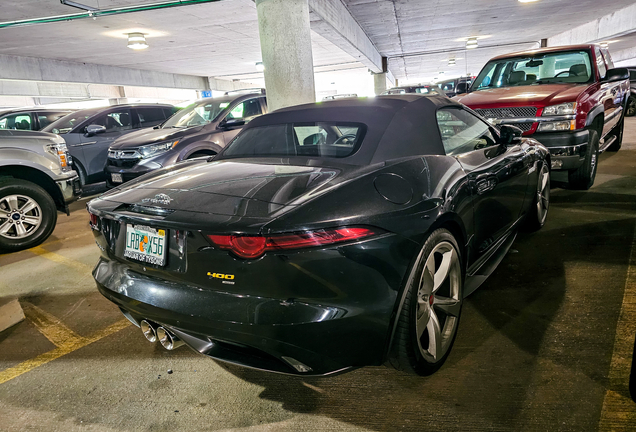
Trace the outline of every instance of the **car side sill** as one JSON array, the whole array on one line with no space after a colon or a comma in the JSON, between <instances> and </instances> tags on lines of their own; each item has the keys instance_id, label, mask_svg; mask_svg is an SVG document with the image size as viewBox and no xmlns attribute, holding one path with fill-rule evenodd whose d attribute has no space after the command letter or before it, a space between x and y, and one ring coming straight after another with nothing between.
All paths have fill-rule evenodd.
<instances>
[{"instance_id":1,"label":"car side sill","mask_svg":"<svg viewBox=\"0 0 636 432\"><path fill-rule=\"evenodd\" d=\"M515 239L517 234L517 230L511 230L497 242L485 256L474 264L468 271L464 285L463 296L466 297L475 291L494 271L507 253Z\"/></svg>"}]
</instances>

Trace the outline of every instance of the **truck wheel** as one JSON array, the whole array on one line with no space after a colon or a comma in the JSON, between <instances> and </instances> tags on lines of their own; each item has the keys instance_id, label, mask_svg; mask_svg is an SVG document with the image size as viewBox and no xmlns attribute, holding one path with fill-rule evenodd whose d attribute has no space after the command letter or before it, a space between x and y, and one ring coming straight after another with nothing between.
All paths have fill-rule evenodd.
<instances>
[{"instance_id":1,"label":"truck wheel","mask_svg":"<svg viewBox=\"0 0 636 432\"><path fill-rule=\"evenodd\" d=\"M625 115L630 117L636 115L636 98L632 95L630 95L629 99L628 97L627 107Z\"/></svg>"},{"instance_id":2,"label":"truck wheel","mask_svg":"<svg viewBox=\"0 0 636 432\"><path fill-rule=\"evenodd\" d=\"M589 143L584 163L577 169L569 171L568 176L569 184L572 189L585 190L589 189L594 183L597 170L599 150L599 137L597 132L593 130L589 130Z\"/></svg>"},{"instance_id":3,"label":"truck wheel","mask_svg":"<svg viewBox=\"0 0 636 432\"><path fill-rule=\"evenodd\" d=\"M616 138L614 142L607 148L607 151L617 152L621 147L622 145L623 134L624 128L624 117L623 117L620 122L616 125L614 129L613 134Z\"/></svg>"},{"instance_id":4,"label":"truck wheel","mask_svg":"<svg viewBox=\"0 0 636 432\"><path fill-rule=\"evenodd\" d=\"M54 229L57 219L57 212L55 204L51 196L41 187L31 182L13 178L0 179L0 252L12 252L36 246L48 238Z\"/></svg>"}]
</instances>

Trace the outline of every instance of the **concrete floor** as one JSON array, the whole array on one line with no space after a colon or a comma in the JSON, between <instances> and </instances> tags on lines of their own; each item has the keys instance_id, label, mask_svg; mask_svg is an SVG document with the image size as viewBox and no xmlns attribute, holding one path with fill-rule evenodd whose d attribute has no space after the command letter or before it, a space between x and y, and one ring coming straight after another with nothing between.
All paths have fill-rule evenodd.
<instances>
[{"instance_id":1,"label":"concrete floor","mask_svg":"<svg viewBox=\"0 0 636 432\"><path fill-rule=\"evenodd\" d=\"M457 341L445 367L429 378L413 378L384 367L369 367L332 378L306 380L222 365L184 348L171 352L145 341L139 330L125 322L116 307L98 295L89 272L98 258L83 202L75 203L70 217L61 216L53 236L41 247L0 257L0 297L19 296L28 319L0 334L0 431L225 431L426 430L579 431L636 429L636 405L629 398L627 383L636 323L636 118L627 120L623 150L602 155L596 185L587 193L553 188L552 205L546 226L536 234L520 234L510 252L492 277L466 301Z\"/></svg>"}]
</instances>

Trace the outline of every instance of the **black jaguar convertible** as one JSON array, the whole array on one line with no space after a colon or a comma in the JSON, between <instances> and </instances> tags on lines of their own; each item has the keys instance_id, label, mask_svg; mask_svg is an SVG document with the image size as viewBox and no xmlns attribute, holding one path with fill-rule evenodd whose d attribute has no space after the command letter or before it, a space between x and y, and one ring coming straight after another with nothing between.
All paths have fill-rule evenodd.
<instances>
[{"instance_id":1,"label":"black jaguar convertible","mask_svg":"<svg viewBox=\"0 0 636 432\"><path fill-rule=\"evenodd\" d=\"M147 339L171 350L183 344L212 358L267 371L304 375L325 375L367 365L389 363L402 370L424 375L435 372L447 358L455 338L464 299L492 273L511 245L521 224L538 230L547 218L550 188L548 151L535 140L520 138L521 131L508 125L496 130L467 108L441 96L400 95L363 99L344 99L283 109L255 119L216 157L189 161L143 176L88 203L91 224L101 255L93 273L99 290L142 330Z\"/></svg>"}]
</instances>

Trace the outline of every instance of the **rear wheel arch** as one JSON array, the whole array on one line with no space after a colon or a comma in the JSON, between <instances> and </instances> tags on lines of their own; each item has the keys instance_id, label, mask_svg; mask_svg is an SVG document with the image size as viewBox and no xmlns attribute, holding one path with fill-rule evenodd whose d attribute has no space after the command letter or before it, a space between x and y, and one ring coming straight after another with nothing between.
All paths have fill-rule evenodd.
<instances>
[{"instance_id":1,"label":"rear wheel arch","mask_svg":"<svg viewBox=\"0 0 636 432\"><path fill-rule=\"evenodd\" d=\"M58 210L65 211L66 205L63 196L56 183L46 174L34 168L22 166L4 166L0 168L0 178L7 177L25 180L35 184L43 188L53 199Z\"/></svg>"}]
</instances>

